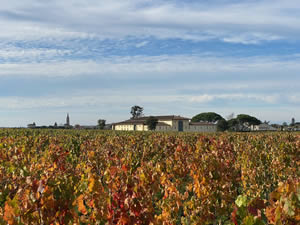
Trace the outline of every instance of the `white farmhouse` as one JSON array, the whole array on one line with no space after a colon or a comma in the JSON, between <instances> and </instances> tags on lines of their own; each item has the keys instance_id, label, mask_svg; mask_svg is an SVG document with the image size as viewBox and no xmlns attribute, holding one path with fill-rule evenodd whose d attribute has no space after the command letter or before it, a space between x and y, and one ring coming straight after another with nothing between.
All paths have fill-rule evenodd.
<instances>
[{"instance_id":1,"label":"white farmhouse","mask_svg":"<svg viewBox=\"0 0 300 225\"><path fill-rule=\"evenodd\" d=\"M251 128L252 131L274 131L278 130L276 128L271 126L271 125L264 123L263 123L259 125L252 125Z\"/></svg>"},{"instance_id":2,"label":"white farmhouse","mask_svg":"<svg viewBox=\"0 0 300 225\"><path fill-rule=\"evenodd\" d=\"M197 132L216 132L217 130L217 125L212 123L204 122L198 122L196 123L190 122L190 119L184 117L172 115L167 115L169 116L155 116L156 119L157 117L158 122L156 126L156 131L174 131ZM146 122L149 117L139 117L141 118L131 119L117 123L112 124L112 129L114 130L137 131L147 131L148 129L148 125L147 127Z\"/></svg>"}]
</instances>

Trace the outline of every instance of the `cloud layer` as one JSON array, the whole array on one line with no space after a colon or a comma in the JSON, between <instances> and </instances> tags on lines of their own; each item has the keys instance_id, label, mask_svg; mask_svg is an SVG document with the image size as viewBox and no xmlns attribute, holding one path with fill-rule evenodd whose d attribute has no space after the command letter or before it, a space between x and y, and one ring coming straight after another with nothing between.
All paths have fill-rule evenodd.
<instances>
[{"instance_id":1,"label":"cloud layer","mask_svg":"<svg viewBox=\"0 0 300 225\"><path fill-rule=\"evenodd\" d=\"M0 126L23 126L35 118L39 119L39 123L48 123L61 117L61 113L70 112L76 119L76 123L93 123L99 114L111 121L125 119L131 106L137 104L144 106L147 114L179 114L189 116L204 111L216 111L224 115L232 112L251 113L263 120L283 121L300 114L300 38L300 6L298 0L241 0L217 0L207 1L185 0L116 0L112 1L78 0L67 1L11 0L2 4L0 11L0 117Z\"/></svg>"},{"instance_id":2,"label":"cloud layer","mask_svg":"<svg viewBox=\"0 0 300 225\"><path fill-rule=\"evenodd\" d=\"M295 0L231 1L191 1L129 0L101 1L88 0L64 1L53 0L40 2L36 0L17 1L13 0L1 5L0 17L4 20L1 27L6 32L1 32L0 37L7 38L13 37L17 39L59 37L78 37L97 36L105 38L120 38L128 36L154 36L158 38L179 38L199 41L209 39L217 39L227 42L249 44L288 38L297 38L300 29L299 2Z\"/></svg>"}]
</instances>

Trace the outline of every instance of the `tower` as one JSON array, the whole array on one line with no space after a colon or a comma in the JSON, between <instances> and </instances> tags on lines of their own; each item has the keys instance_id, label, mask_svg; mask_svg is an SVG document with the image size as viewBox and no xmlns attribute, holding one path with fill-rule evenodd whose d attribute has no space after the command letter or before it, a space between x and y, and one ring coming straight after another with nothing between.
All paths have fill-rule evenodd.
<instances>
[{"instance_id":1,"label":"tower","mask_svg":"<svg viewBox=\"0 0 300 225\"><path fill-rule=\"evenodd\" d=\"M67 113L66 121L66 125L69 126L70 126L70 122L69 113Z\"/></svg>"},{"instance_id":2,"label":"tower","mask_svg":"<svg viewBox=\"0 0 300 225\"><path fill-rule=\"evenodd\" d=\"M295 119L293 117L291 121L291 126L294 126L295 124Z\"/></svg>"}]
</instances>

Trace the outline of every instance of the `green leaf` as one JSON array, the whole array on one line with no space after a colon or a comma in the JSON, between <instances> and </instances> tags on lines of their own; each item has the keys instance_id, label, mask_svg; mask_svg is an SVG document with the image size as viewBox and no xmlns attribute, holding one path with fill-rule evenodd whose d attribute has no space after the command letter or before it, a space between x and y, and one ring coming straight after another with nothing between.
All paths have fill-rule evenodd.
<instances>
[{"instance_id":1,"label":"green leaf","mask_svg":"<svg viewBox=\"0 0 300 225\"><path fill-rule=\"evenodd\" d=\"M247 196L239 195L236 200L235 202L238 207L242 207L242 206L246 207L247 205Z\"/></svg>"},{"instance_id":2,"label":"green leaf","mask_svg":"<svg viewBox=\"0 0 300 225\"><path fill-rule=\"evenodd\" d=\"M242 225L254 225L255 224L255 220L253 216L246 216L248 217L244 218Z\"/></svg>"},{"instance_id":3,"label":"green leaf","mask_svg":"<svg viewBox=\"0 0 300 225\"><path fill-rule=\"evenodd\" d=\"M290 216L294 216L295 214L295 212L293 206L292 206L290 201L288 200L286 200L284 206L284 211Z\"/></svg>"}]
</instances>

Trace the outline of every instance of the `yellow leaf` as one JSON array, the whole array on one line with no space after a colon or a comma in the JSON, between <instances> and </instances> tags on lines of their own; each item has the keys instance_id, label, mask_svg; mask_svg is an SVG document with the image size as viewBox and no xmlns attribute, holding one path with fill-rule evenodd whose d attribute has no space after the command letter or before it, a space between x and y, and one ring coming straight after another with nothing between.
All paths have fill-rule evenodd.
<instances>
[{"instance_id":1,"label":"yellow leaf","mask_svg":"<svg viewBox=\"0 0 300 225\"><path fill-rule=\"evenodd\" d=\"M93 191L94 183L95 185L95 180L92 176L89 180L89 183L88 188L89 192L92 192Z\"/></svg>"},{"instance_id":2,"label":"yellow leaf","mask_svg":"<svg viewBox=\"0 0 300 225\"><path fill-rule=\"evenodd\" d=\"M141 181L145 181L146 178L144 173L142 172L140 175L140 179Z\"/></svg>"},{"instance_id":3,"label":"yellow leaf","mask_svg":"<svg viewBox=\"0 0 300 225\"><path fill-rule=\"evenodd\" d=\"M161 179L161 183L163 186L166 182L166 178L167 180L166 175L162 175L160 181Z\"/></svg>"}]
</instances>

